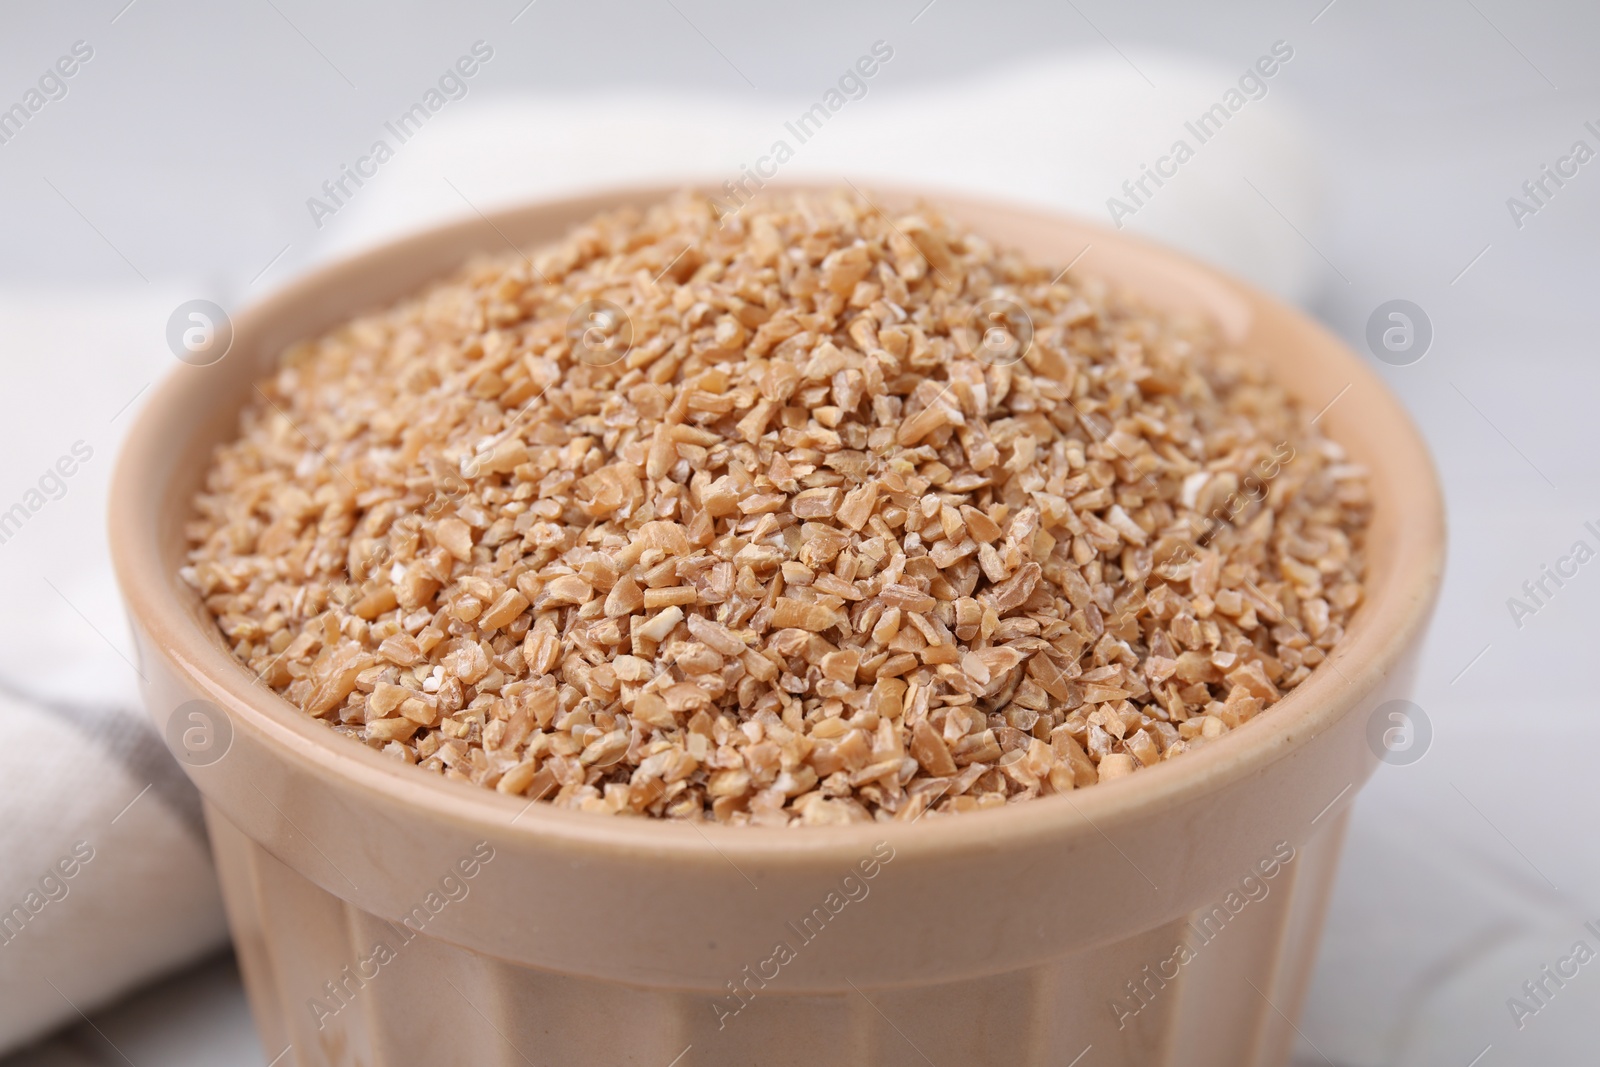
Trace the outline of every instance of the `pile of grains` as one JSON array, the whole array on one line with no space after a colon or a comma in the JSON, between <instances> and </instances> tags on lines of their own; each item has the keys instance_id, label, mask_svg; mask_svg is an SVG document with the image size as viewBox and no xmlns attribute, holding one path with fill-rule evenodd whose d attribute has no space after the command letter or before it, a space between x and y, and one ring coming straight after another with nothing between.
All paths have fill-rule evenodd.
<instances>
[{"instance_id":1,"label":"pile of grains","mask_svg":"<svg viewBox=\"0 0 1600 1067\"><path fill-rule=\"evenodd\" d=\"M237 655L273 690L346 737L445 777L588 811L765 825L842 823L974 810L1093 785L1195 750L1262 713L1320 664L1362 597L1362 535L1370 509L1364 477L1254 365L1227 349L1208 325L1155 314L1091 279L1032 264L923 209L890 217L856 193L766 195L720 222L713 203L693 196L596 217L550 248L480 261L412 298L294 347L243 414L240 438L218 449L189 525L189 580Z\"/></svg>"}]
</instances>

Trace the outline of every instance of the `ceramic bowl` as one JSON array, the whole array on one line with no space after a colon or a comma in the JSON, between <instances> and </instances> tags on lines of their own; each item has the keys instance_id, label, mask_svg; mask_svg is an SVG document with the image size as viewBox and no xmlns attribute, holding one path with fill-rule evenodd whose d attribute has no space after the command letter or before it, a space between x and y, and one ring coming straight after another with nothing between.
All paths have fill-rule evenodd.
<instances>
[{"instance_id":1,"label":"ceramic bowl","mask_svg":"<svg viewBox=\"0 0 1600 1067\"><path fill-rule=\"evenodd\" d=\"M1307 317L1214 270L1147 242L1039 210L935 193L928 198L997 243L1110 280L1160 309L1210 314L1233 344L1260 359L1372 476L1367 593L1342 642L1312 676L1268 712L1203 749L1111 783L992 810L918 822L797 829L740 828L585 815L442 780L339 737L262 686L231 656L194 593L179 578L188 508L214 445L235 435L239 410L286 345L414 292L477 253L546 242L599 210L664 198L664 187L628 189L519 207L421 233L313 272L235 317L232 350L214 366L178 366L146 403L118 461L111 510L115 563L137 638L146 704L200 788L245 984L268 1057L276 1066L506 1064L702 1067L706 1065L1070 1065L1276 1065L1287 1061L1351 800L1380 760L1368 727L1385 702L1405 696L1445 558L1441 496L1426 448L1402 407L1362 359ZM876 190L878 204L909 205L914 192Z\"/></svg>"}]
</instances>

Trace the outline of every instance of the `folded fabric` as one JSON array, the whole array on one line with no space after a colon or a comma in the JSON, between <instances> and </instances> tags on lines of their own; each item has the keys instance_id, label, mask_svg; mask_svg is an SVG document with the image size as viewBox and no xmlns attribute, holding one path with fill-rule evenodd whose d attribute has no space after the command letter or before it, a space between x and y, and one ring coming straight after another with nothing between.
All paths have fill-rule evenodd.
<instances>
[{"instance_id":1,"label":"folded fabric","mask_svg":"<svg viewBox=\"0 0 1600 1067\"><path fill-rule=\"evenodd\" d=\"M0 803L6 860L0 908L0 1025L8 1042L21 1042L107 1000L149 977L193 960L216 946L225 934L196 794L155 734L128 708L43 701L32 695L0 689L0 713L8 724L8 749L34 758L7 757L1 762L7 786Z\"/></svg>"},{"instance_id":2,"label":"folded fabric","mask_svg":"<svg viewBox=\"0 0 1600 1067\"><path fill-rule=\"evenodd\" d=\"M307 208L327 235L326 252L342 252L427 223L526 200L640 181L691 180L751 191L765 178L845 178L869 191L872 180L964 192L1037 204L1149 235L1210 261L1292 302L1304 301L1327 269L1308 241L1316 242L1325 198L1308 125L1273 80L1255 77L1248 95L1239 88L1245 72L1173 56L1133 53L1132 61L1102 54L1076 55L965 80L918 87L897 86L893 58L879 63L854 100L831 85L818 85L815 97L754 103L668 94L547 97L452 104L418 128L390 124L375 131L392 152L368 184L316 191ZM1273 64L1279 81L1291 62Z\"/></svg>"},{"instance_id":3,"label":"folded fabric","mask_svg":"<svg viewBox=\"0 0 1600 1067\"><path fill-rule=\"evenodd\" d=\"M138 674L110 569L104 517L105 492L129 405L171 362L160 340L164 319L181 298L168 288L154 285L134 291L9 294L0 300L0 336L6 339L7 386L15 399L0 427L0 578L12 609L0 614L0 721L7 725L0 756L0 1050L28 1039L215 949L227 935L195 792L152 728L138 703Z\"/></svg>"},{"instance_id":4,"label":"folded fabric","mask_svg":"<svg viewBox=\"0 0 1600 1067\"><path fill-rule=\"evenodd\" d=\"M1295 229L1314 230L1321 199L1304 129L1270 79L1244 93L1238 71L1163 57L1075 57L939 87L897 87L892 54L868 77L760 106L655 92L454 104L404 140L383 129L394 153L371 180L313 211L327 257L428 223L525 199L647 179L739 180L750 166L772 171L777 141L793 151L779 167L784 178L825 175L962 190L1044 204L1146 232L1236 271L1293 300L1305 297L1323 267ZM109 569L102 505L118 435L142 389L169 367L160 332L171 309L193 293L152 288L129 294L35 294L0 301L0 333L19 356L8 370L15 395L28 397L1 427L0 570L15 609L0 616L0 712L10 727L0 763L0 1017L0 1052L221 944L226 932L193 792L139 708L138 677ZM1211 113L1203 141L1184 124ZM1192 150L1175 162L1180 139Z\"/></svg>"}]
</instances>

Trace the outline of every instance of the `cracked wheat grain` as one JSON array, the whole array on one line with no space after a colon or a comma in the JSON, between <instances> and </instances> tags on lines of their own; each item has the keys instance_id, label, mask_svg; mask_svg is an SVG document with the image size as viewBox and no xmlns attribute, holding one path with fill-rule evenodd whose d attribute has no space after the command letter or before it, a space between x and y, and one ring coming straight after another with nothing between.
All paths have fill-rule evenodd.
<instances>
[{"instance_id":1,"label":"cracked wheat grain","mask_svg":"<svg viewBox=\"0 0 1600 1067\"><path fill-rule=\"evenodd\" d=\"M1157 315L1091 279L1030 264L925 210L888 219L858 195L768 195L720 225L710 201L685 194L652 208L601 215L534 256L485 259L410 299L292 348L243 415L239 439L218 448L189 526L188 581L199 591L236 655L275 691L348 738L447 777L583 810L766 825L842 823L974 810L1092 785L1201 747L1261 713L1321 663L1361 598L1365 478L1256 367L1222 345L1207 324ZM575 355L568 316L592 299L624 310L633 346L608 366ZM998 297L1026 309L1034 335L1018 363L985 359L979 304Z\"/></svg>"}]
</instances>

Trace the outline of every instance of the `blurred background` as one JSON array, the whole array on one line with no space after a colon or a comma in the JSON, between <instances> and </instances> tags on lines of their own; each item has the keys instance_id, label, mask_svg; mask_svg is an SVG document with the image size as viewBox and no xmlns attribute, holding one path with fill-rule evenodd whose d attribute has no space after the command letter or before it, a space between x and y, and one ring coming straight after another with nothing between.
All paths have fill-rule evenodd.
<instances>
[{"instance_id":1,"label":"blurred background","mask_svg":"<svg viewBox=\"0 0 1600 1067\"><path fill-rule=\"evenodd\" d=\"M6 1041L36 1040L0 1065L271 1064L251 1029L182 781L129 725L138 695L120 608L104 564L103 495L120 434L149 384L172 365L168 317L192 298L233 308L270 292L316 262L396 231L536 193L633 178L735 177L877 41L894 54L794 168L993 192L1114 221L1106 202L1280 41L1293 56L1129 225L1188 248L1299 302L1367 358L1404 400L1432 445L1451 508L1450 572L1425 655L1406 743L1358 797L1297 1049L1296 1065L1592 1065L1600 1031L1600 964L1531 999L1523 986L1600 929L1593 651L1600 567L1567 562L1560 583L1544 577L1580 540L1600 550L1595 288L1600 241L1600 79L1593 62L1600 8L1572 2L1312 0L1214 4L939 0L744 5L725 0L478 0L442 5L291 1L114 0L1 6L0 112L0 513L21 502L26 521L0 526L0 574L13 608L0 623L0 705L19 743L0 769L0 902L9 908L79 838L63 822L93 823L95 856L71 885L82 912L52 902L25 937L0 946L0 985L14 1001ZM387 129L480 41L493 53L403 146ZM99 770L76 732L125 732L142 769ZM323 189L384 138L396 155L336 204ZM30 943L62 968L93 971L83 995L39 985ZM1380 342L1397 306L1415 332L1399 347ZM88 804L85 776L112 794Z\"/></svg>"}]
</instances>

